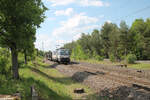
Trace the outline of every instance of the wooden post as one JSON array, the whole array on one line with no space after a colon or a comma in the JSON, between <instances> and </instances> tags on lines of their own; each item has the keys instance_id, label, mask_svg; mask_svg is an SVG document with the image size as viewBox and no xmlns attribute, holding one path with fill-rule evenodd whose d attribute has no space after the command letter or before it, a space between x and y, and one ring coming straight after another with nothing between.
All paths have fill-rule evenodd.
<instances>
[{"instance_id":1,"label":"wooden post","mask_svg":"<svg viewBox=\"0 0 150 100\"><path fill-rule=\"evenodd\" d=\"M31 86L31 90L32 100L38 100L38 93L36 91L34 86Z\"/></svg>"}]
</instances>

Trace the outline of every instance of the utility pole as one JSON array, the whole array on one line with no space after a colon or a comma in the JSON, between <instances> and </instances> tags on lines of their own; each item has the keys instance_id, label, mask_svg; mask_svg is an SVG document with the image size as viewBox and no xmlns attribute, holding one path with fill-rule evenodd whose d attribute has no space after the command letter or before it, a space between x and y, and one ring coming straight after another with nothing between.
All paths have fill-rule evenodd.
<instances>
[{"instance_id":1,"label":"utility pole","mask_svg":"<svg viewBox=\"0 0 150 100\"><path fill-rule=\"evenodd\" d=\"M42 42L42 47L43 55L44 57L44 42Z\"/></svg>"},{"instance_id":2,"label":"utility pole","mask_svg":"<svg viewBox=\"0 0 150 100\"><path fill-rule=\"evenodd\" d=\"M42 49L44 53L44 42L42 42Z\"/></svg>"}]
</instances>

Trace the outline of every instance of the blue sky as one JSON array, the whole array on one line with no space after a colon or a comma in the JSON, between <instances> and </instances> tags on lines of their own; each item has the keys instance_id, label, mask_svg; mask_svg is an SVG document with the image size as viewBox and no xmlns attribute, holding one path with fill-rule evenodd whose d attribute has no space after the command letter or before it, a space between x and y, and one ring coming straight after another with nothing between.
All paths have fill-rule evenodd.
<instances>
[{"instance_id":1,"label":"blue sky","mask_svg":"<svg viewBox=\"0 0 150 100\"><path fill-rule=\"evenodd\" d=\"M42 0L47 8L49 9L45 14L47 18L45 20L41 25L41 27L37 31L36 37L37 39L35 44L36 48L47 51L50 50L55 50L56 48L61 46L66 43L77 40L81 35L81 33L90 33L93 29L97 29L100 30L102 26L105 22L109 22L116 23L118 26L121 20L122 20L126 21L127 25L131 26L132 23L135 19L140 18L146 19L150 17L150 0Z\"/></svg>"}]
</instances>

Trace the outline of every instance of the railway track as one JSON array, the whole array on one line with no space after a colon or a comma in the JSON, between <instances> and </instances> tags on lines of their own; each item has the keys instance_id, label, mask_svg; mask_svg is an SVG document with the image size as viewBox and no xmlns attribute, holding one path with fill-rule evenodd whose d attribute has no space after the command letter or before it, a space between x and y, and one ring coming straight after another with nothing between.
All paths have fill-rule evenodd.
<instances>
[{"instance_id":1,"label":"railway track","mask_svg":"<svg viewBox=\"0 0 150 100\"><path fill-rule=\"evenodd\" d=\"M111 71L111 67L109 68L105 68L105 64L104 66L102 65L97 66L93 64L93 65L86 66L86 64L85 64L79 63L81 64L74 64L66 65L60 64L62 65L57 65L56 69L67 76L67 77L71 77L78 82L80 82L85 85L94 90L97 95L103 97L108 97L112 100L150 100L150 79L147 79L147 78L142 76L143 73L141 73L141 78L136 75L133 74L137 72L135 71L137 70L131 70L131 74L129 73L125 73L129 70L130 72L130 69L126 68L119 68L117 71L117 68L113 69L113 67ZM138 74L140 75L140 73L136 73ZM142 79L143 78L144 78L146 79ZM116 99L111 99L114 98ZM119 73L120 72L122 73Z\"/></svg>"},{"instance_id":2,"label":"railway track","mask_svg":"<svg viewBox=\"0 0 150 100\"><path fill-rule=\"evenodd\" d=\"M128 75L123 75L119 73L110 72L106 70L102 69L95 69L88 67L79 65L73 66L75 65L71 65L70 67L76 70L77 70L88 73L92 75L95 75L99 77L99 78L103 77L107 79L111 80L120 84L121 84L125 85L130 86L134 85L134 86L138 85L137 86L149 88L146 90L150 90L150 81L145 81L141 79L143 78L139 78ZM133 84L137 84L135 85Z\"/></svg>"}]
</instances>

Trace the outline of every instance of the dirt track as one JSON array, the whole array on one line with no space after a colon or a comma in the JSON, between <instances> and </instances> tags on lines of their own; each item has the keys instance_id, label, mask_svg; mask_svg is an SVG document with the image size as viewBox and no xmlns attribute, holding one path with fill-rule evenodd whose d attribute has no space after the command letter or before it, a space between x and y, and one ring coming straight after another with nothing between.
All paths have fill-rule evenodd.
<instances>
[{"instance_id":1,"label":"dirt track","mask_svg":"<svg viewBox=\"0 0 150 100\"><path fill-rule=\"evenodd\" d=\"M56 63L52 62L47 62L53 65L48 67L55 68L67 76L71 77L76 81L84 84L93 89L97 93L101 96L104 97L106 96L110 98L110 100L150 100L150 71L148 70L138 70L126 68L123 68L119 66L109 66L98 64L80 63L73 63L68 65L60 64L60 65Z\"/></svg>"}]
</instances>

